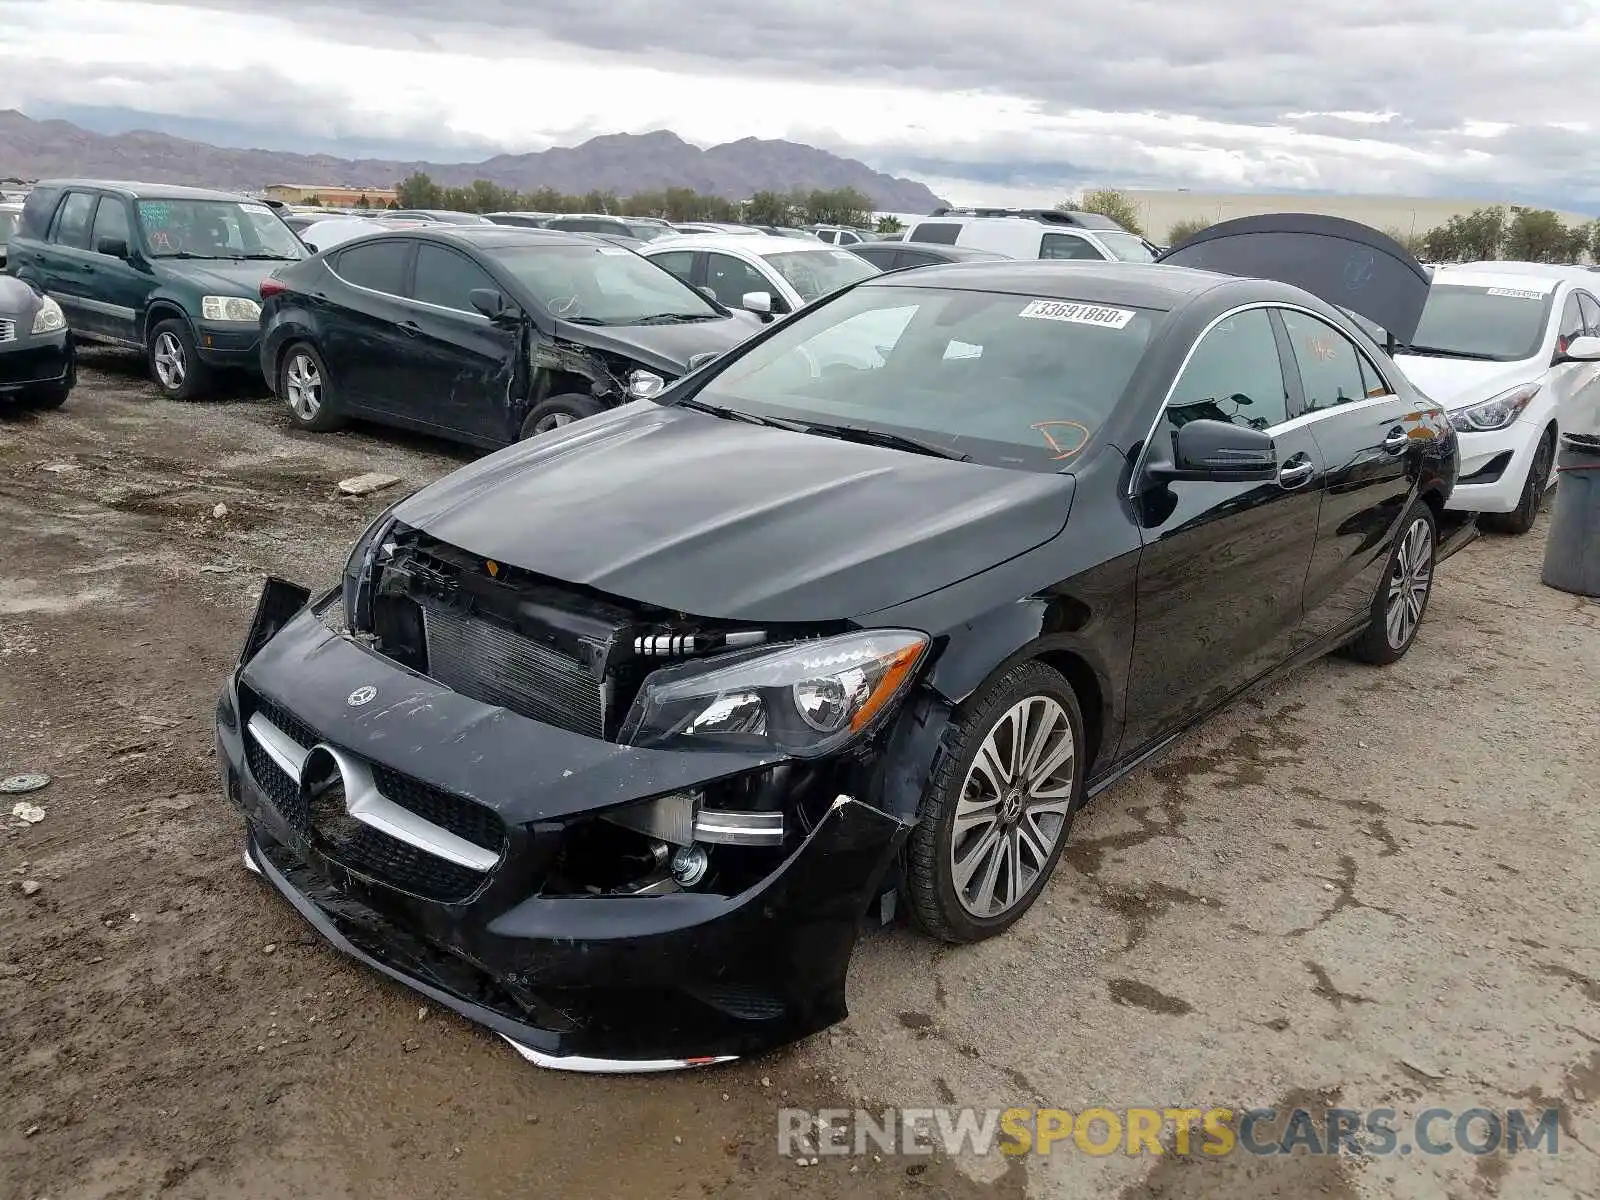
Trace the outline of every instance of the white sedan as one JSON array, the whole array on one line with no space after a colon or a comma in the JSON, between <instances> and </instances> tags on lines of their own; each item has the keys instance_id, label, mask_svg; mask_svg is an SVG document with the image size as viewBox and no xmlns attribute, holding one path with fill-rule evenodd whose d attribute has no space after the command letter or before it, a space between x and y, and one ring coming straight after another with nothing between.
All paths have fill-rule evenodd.
<instances>
[{"instance_id":1,"label":"white sedan","mask_svg":"<svg viewBox=\"0 0 1600 1200\"><path fill-rule=\"evenodd\" d=\"M1460 440L1460 475L1447 507L1481 514L1479 526L1498 533L1523 534L1531 528L1551 478L1559 432L1600 433L1600 278L1580 268L1530 263L1497 263L1437 267L1426 304L1412 344L1400 348L1394 359L1411 380L1448 410Z\"/></svg>"},{"instance_id":2,"label":"white sedan","mask_svg":"<svg viewBox=\"0 0 1600 1200\"><path fill-rule=\"evenodd\" d=\"M325 250L356 237L392 230L416 228L431 224L426 221L379 217L339 216L315 222L298 231L298 235L303 243L314 252Z\"/></svg>"},{"instance_id":3,"label":"white sedan","mask_svg":"<svg viewBox=\"0 0 1600 1200\"><path fill-rule=\"evenodd\" d=\"M783 316L856 281L879 273L878 269L850 251L818 243L807 245L795 239L766 235L727 234L723 235L687 235L654 240L639 248L640 253L727 307Z\"/></svg>"}]
</instances>

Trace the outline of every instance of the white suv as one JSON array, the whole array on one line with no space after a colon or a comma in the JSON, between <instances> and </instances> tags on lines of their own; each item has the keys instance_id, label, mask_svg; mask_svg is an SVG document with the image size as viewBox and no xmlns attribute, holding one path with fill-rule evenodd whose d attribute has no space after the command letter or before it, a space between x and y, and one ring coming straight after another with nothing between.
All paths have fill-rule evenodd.
<instances>
[{"instance_id":1,"label":"white suv","mask_svg":"<svg viewBox=\"0 0 1600 1200\"><path fill-rule=\"evenodd\" d=\"M1446 507L1480 514L1479 526L1494 532L1522 534L1531 528L1549 484L1559 432L1600 434L1600 354L1591 338L1600 337L1600 280L1582 268L1532 263L1496 262L1437 267L1415 336L1393 359L1414 383L1448 410L1460 441L1460 475Z\"/></svg>"},{"instance_id":2,"label":"white suv","mask_svg":"<svg viewBox=\"0 0 1600 1200\"><path fill-rule=\"evenodd\" d=\"M1037 259L1150 262L1155 259L1150 245L1112 220L1099 214L1050 210L942 210L914 225L907 234L906 241L947 244L986 250L1021 260Z\"/></svg>"}]
</instances>

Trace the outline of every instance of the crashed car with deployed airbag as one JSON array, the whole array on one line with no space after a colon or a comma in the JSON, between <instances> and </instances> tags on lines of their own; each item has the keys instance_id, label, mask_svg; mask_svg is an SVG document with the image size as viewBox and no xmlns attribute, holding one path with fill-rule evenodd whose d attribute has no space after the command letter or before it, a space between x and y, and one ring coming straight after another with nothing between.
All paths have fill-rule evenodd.
<instances>
[{"instance_id":1,"label":"crashed car with deployed airbag","mask_svg":"<svg viewBox=\"0 0 1600 1200\"><path fill-rule=\"evenodd\" d=\"M1341 646L1370 663L1396 662L1416 638L1439 559L1464 537L1443 511L1457 468L1451 425L1341 311L1292 285L1170 266L1042 263L967 263L870 278L776 325L670 389L481 459L401 501L371 523L330 591L270 581L216 715L222 784L247 821L246 860L339 948L510 1040L532 1062L583 1070L647 1070L723 1061L808 1035L844 1017L846 972L860 927L903 909L934 938L961 944L1000 934L1029 910L1059 860L1077 807L1161 746L1269 674Z\"/></svg>"}]
</instances>

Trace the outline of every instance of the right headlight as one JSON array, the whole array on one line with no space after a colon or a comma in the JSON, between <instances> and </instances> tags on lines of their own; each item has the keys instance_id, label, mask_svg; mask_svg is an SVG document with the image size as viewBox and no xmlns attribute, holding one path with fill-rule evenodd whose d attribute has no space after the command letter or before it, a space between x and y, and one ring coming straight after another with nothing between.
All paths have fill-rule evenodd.
<instances>
[{"instance_id":1,"label":"right headlight","mask_svg":"<svg viewBox=\"0 0 1600 1200\"><path fill-rule=\"evenodd\" d=\"M814 640L735 652L656 671L647 678L622 727L620 741L642 748L774 751L803 759L827 755L869 731L893 708L911 682L929 647L929 637L915 630L889 629L863 631Z\"/></svg>"}]
</instances>

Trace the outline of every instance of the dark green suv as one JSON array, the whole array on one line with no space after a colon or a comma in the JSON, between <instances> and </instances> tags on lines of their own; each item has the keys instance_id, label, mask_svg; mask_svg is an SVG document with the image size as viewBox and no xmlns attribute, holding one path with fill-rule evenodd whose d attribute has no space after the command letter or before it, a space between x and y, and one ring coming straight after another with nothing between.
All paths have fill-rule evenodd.
<instances>
[{"instance_id":1,"label":"dark green suv","mask_svg":"<svg viewBox=\"0 0 1600 1200\"><path fill-rule=\"evenodd\" d=\"M235 367L259 372L259 286L280 263L306 258L308 251L270 206L236 194L173 186L56 179L37 184L25 202L19 227L9 239L8 272L31 282L60 304L76 337L145 350L152 379L168 397L185 400L205 394L214 369Z\"/></svg>"}]
</instances>

